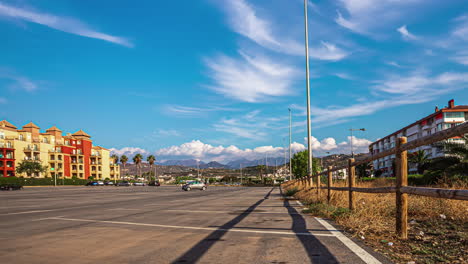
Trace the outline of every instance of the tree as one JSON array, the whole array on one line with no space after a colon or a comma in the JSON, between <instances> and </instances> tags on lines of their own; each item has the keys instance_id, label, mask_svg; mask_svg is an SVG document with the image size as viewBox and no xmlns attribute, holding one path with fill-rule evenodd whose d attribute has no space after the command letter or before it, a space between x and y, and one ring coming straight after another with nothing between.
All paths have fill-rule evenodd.
<instances>
[{"instance_id":1,"label":"tree","mask_svg":"<svg viewBox=\"0 0 468 264\"><path fill-rule=\"evenodd\" d=\"M118 155L114 154L109 157L114 161L114 164L117 164L119 160L119 159Z\"/></svg>"},{"instance_id":2,"label":"tree","mask_svg":"<svg viewBox=\"0 0 468 264\"><path fill-rule=\"evenodd\" d=\"M121 162L124 168L124 172L126 169L126 164L128 161L128 157L126 155L122 155L120 158L120 162Z\"/></svg>"},{"instance_id":3,"label":"tree","mask_svg":"<svg viewBox=\"0 0 468 264\"><path fill-rule=\"evenodd\" d=\"M137 175L140 175L141 177L141 163L143 159L143 156L142 155L138 153L139 154L137 154L133 157L133 161L136 166L137 170Z\"/></svg>"},{"instance_id":4,"label":"tree","mask_svg":"<svg viewBox=\"0 0 468 264\"><path fill-rule=\"evenodd\" d=\"M357 176L360 178L367 177L367 172L371 170L372 166L371 167L371 163L365 163L363 164L357 165L356 168Z\"/></svg>"},{"instance_id":5,"label":"tree","mask_svg":"<svg viewBox=\"0 0 468 264\"><path fill-rule=\"evenodd\" d=\"M258 171L260 178L262 181L263 183L263 172L265 168L266 170L266 166L264 165L257 165L256 168L257 172Z\"/></svg>"},{"instance_id":6,"label":"tree","mask_svg":"<svg viewBox=\"0 0 468 264\"><path fill-rule=\"evenodd\" d=\"M297 178L301 178L307 176L308 164L308 151L307 150L295 153L291 161L292 163L292 171L293 175ZM313 158L312 165L312 174L315 174L321 171L320 163L320 159L318 158Z\"/></svg>"},{"instance_id":7,"label":"tree","mask_svg":"<svg viewBox=\"0 0 468 264\"><path fill-rule=\"evenodd\" d=\"M34 176L34 174L45 173L47 173L48 167L46 166L42 166L39 162L33 161L23 160L25 161L20 162L16 168L16 170L17 174L21 174L26 173L28 177Z\"/></svg>"},{"instance_id":8,"label":"tree","mask_svg":"<svg viewBox=\"0 0 468 264\"><path fill-rule=\"evenodd\" d=\"M429 157L425 152L424 150L418 150L418 151L411 153L408 158L408 161L413 164L417 165L417 173L419 174L423 174L424 172L424 164L428 163Z\"/></svg>"},{"instance_id":9,"label":"tree","mask_svg":"<svg viewBox=\"0 0 468 264\"><path fill-rule=\"evenodd\" d=\"M445 172L451 175L463 175L468 176L468 136L464 135L461 139L461 143L450 142L446 142L442 144L443 149L445 154L448 154L448 156L441 159L453 160L456 163L445 168Z\"/></svg>"},{"instance_id":10,"label":"tree","mask_svg":"<svg viewBox=\"0 0 468 264\"><path fill-rule=\"evenodd\" d=\"M156 160L155 156L153 155L149 155L147 158L148 163L149 161L150 167L150 174L149 174L150 176L153 171L153 166Z\"/></svg>"}]
</instances>

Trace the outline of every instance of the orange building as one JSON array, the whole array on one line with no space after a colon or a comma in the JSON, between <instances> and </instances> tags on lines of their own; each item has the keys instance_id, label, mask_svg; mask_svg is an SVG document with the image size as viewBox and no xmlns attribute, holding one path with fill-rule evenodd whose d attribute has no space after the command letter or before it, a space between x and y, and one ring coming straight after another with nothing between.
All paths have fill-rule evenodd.
<instances>
[{"instance_id":1,"label":"orange building","mask_svg":"<svg viewBox=\"0 0 468 264\"><path fill-rule=\"evenodd\" d=\"M34 175L32 177L58 177L87 179L92 176L96 179L119 179L120 176L118 164L111 162L109 150L98 146L94 146L90 135L81 130L77 131L76 133L63 135L62 131L54 126L41 133L39 127L32 123L27 124L19 129L4 119L0 124L0 177L19 176L29 177L26 175L16 175L15 169L21 161L26 160L38 162L47 167L47 172Z\"/></svg>"}]
</instances>

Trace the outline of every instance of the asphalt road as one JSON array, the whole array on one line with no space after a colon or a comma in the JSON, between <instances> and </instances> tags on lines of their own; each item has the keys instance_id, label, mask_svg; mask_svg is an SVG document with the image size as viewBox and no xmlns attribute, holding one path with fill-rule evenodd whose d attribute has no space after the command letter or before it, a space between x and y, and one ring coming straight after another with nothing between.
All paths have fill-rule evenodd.
<instances>
[{"instance_id":1,"label":"asphalt road","mask_svg":"<svg viewBox=\"0 0 468 264\"><path fill-rule=\"evenodd\" d=\"M224 263L388 263L388 261L344 236L341 232L323 220L300 214L302 207L295 201L283 200L279 188L209 187L207 191L196 191L184 192L178 187L129 187L92 186L88 187L57 187L26 188L20 191L0 191L0 263Z\"/></svg>"}]
</instances>

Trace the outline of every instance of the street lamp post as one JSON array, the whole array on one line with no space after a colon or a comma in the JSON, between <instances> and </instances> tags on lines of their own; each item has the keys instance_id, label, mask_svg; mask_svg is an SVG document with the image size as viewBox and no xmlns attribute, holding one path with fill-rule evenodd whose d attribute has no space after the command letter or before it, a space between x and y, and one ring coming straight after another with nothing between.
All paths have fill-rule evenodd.
<instances>
[{"instance_id":1,"label":"street lamp post","mask_svg":"<svg viewBox=\"0 0 468 264\"><path fill-rule=\"evenodd\" d=\"M350 128L351 136L350 142L351 152L352 158L354 158L353 143L353 131L366 131L366 129L365 128L355 129Z\"/></svg>"},{"instance_id":2,"label":"street lamp post","mask_svg":"<svg viewBox=\"0 0 468 264\"><path fill-rule=\"evenodd\" d=\"M313 155L312 152L311 129L310 106L310 83L309 62L309 58L308 23L308 12L307 14L308 6L308 0L304 0L304 6L305 28L305 44L306 66L306 83L307 105L307 127L308 149L308 176L311 177L313 173L312 168Z\"/></svg>"},{"instance_id":3,"label":"street lamp post","mask_svg":"<svg viewBox=\"0 0 468 264\"><path fill-rule=\"evenodd\" d=\"M291 161L292 157L292 148L291 150L292 142L292 113L290 108L288 108L289 114L289 170L290 180L292 180L292 165Z\"/></svg>"}]
</instances>

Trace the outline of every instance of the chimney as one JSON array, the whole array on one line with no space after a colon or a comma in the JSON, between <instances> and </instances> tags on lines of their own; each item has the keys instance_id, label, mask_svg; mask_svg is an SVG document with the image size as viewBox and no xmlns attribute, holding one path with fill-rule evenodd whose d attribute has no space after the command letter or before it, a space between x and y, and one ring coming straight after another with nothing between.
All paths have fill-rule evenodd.
<instances>
[{"instance_id":1,"label":"chimney","mask_svg":"<svg viewBox=\"0 0 468 264\"><path fill-rule=\"evenodd\" d=\"M451 99L448 103L448 108L451 108L449 109L454 108L455 104L454 106L454 99Z\"/></svg>"},{"instance_id":2,"label":"chimney","mask_svg":"<svg viewBox=\"0 0 468 264\"><path fill-rule=\"evenodd\" d=\"M435 107L435 112L438 112L439 110L438 106Z\"/></svg>"}]
</instances>

